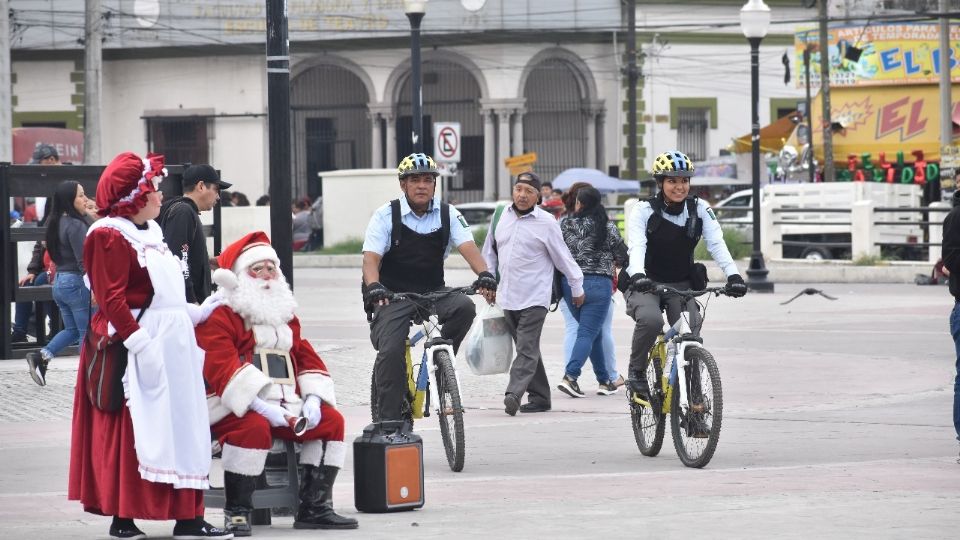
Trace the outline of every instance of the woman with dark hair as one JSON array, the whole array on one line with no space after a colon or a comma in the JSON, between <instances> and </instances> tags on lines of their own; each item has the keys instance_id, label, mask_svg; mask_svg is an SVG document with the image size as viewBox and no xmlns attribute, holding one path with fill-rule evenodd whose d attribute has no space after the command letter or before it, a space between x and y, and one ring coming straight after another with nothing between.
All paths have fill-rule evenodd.
<instances>
[{"instance_id":1,"label":"woman with dark hair","mask_svg":"<svg viewBox=\"0 0 960 540\"><path fill-rule=\"evenodd\" d=\"M584 275L584 291L587 298L579 308L572 303L570 287L564 278L562 283L566 308L578 324L573 347L567 358L564 377L558 386L559 390L572 397L585 397L577 382L586 359L589 355L594 363L594 369L599 378L606 374L608 380L601 382L601 390L610 386L610 391L601 393L615 393L618 382L609 380L606 370L602 328L610 310L615 266L624 266L628 260L627 249L615 224L609 221L598 190L589 185L575 191L573 214L561 221L561 229L565 242Z\"/></svg>"},{"instance_id":2,"label":"woman with dark hair","mask_svg":"<svg viewBox=\"0 0 960 540\"><path fill-rule=\"evenodd\" d=\"M55 355L68 346L83 339L87 326L90 308L90 291L84 282L83 245L89 223L86 213L87 198L81 185L74 181L64 181L56 188L49 217L46 222L46 248L58 271L53 285L53 296L61 315L64 327L38 352L29 352L26 357L31 376L38 385L45 386L47 367Z\"/></svg>"}]
</instances>

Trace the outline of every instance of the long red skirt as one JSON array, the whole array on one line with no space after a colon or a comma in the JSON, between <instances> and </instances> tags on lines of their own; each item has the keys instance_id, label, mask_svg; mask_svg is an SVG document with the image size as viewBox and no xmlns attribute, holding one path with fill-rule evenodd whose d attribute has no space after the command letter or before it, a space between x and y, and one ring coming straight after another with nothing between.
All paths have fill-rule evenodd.
<instances>
[{"instance_id":1,"label":"long red skirt","mask_svg":"<svg viewBox=\"0 0 960 540\"><path fill-rule=\"evenodd\" d=\"M204 515L203 491L194 489L174 489L171 484L148 482L139 476L132 421L126 405L117 413L107 413L94 408L86 396L85 359L81 356L74 401L68 495L68 500L79 500L86 511L94 514L127 518L156 520L189 519Z\"/></svg>"}]
</instances>

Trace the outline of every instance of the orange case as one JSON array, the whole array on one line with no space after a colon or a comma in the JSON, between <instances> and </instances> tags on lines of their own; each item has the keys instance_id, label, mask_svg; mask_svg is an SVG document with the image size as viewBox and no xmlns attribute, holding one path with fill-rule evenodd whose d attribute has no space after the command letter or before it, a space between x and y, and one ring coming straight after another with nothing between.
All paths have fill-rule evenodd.
<instances>
[{"instance_id":1,"label":"orange case","mask_svg":"<svg viewBox=\"0 0 960 540\"><path fill-rule=\"evenodd\" d=\"M422 478L420 448L417 444L408 446L388 447L385 451L385 463L387 474L387 486L386 501L388 507L407 505L422 501L422 488L421 484Z\"/></svg>"}]
</instances>

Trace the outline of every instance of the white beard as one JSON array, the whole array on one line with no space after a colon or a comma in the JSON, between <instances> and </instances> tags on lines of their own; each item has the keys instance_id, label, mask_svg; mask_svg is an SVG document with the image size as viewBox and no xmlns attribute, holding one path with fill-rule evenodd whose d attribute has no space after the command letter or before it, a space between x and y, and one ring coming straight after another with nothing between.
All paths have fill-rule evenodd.
<instances>
[{"instance_id":1,"label":"white beard","mask_svg":"<svg viewBox=\"0 0 960 540\"><path fill-rule=\"evenodd\" d=\"M225 288L221 288L224 303L230 307L245 320L249 326L262 325L277 326L287 324L293 317L297 304L289 285L281 275L276 279L268 281L253 277L245 272L240 272L237 277L238 285L236 289L229 290Z\"/></svg>"}]
</instances>

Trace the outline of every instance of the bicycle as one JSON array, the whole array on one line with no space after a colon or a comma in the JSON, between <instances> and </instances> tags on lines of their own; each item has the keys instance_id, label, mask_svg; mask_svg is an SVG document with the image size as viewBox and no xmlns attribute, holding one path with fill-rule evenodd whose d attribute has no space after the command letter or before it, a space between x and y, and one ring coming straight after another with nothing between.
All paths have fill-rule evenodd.
<instances>
[{"instance_id":1,"label":"bicycle","mask_svg":"<svg viewBox=\"0 0 960 540\"><path fill-rule=\"evenodd\" d=\"M665 418L669 415L674 446L681 461L686 467L701 468L709 463L717 447L722 423L723 402L721 380L716 362L711 353L704 348L699 333L693 333L689 325L688 312L684 311L672 327L666 325L648 354L647 377L650 387L650 401L644 401L628 390L627 397L631 414L631 421L637 446L643 456L654 457L660 452L665 432ZM717 296L726 293L726 287L712 287L701 290L678 290L668 286L657 284L654 290L681 296L685 304L691 299L710 294ZM675 359L668 358L668 346L671 342L676 349ZM705 317L705 305L696 302L702 307L701 328Z\"/></svg>"},{"instance_id":2,"label":"bicycle","mask_svg":"<svg viewBox=\"0 0 960 540\"><path fill-rule=\"evenodd\" d=\"M406 341L406 362L408 385L403 417L412 430L414 420L429 416L432 408L437 415L440 423L440 430L448 464L455 473L463 470L465 457L465 436L463 418L464 409L459 389L460 383L453 361L454 357L453 342L440 337L438 317L432 310L435 300L454 294L475 294L473 287L461 287L448 290L425 293L395 293L390 298L391 302L409 300L418 306L411 317L411 325L422 326ZM371 384L371 415L374 422L379 422L378 398L376 374L374 369ZM413 364L411 349L424 340L424 347L419 364ZM437 384L429 384L434 379Z\"/></svg>"}]
</instances>

